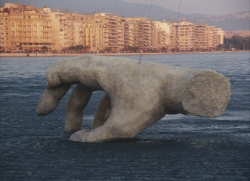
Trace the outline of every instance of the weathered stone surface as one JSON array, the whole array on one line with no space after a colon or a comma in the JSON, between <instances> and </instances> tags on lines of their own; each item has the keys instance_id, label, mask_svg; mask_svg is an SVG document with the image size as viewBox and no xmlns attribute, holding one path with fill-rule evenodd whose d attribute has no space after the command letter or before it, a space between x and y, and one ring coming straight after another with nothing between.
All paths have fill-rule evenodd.
<instances>
[{"instance_id":1,"label":"weathered stone surface","mask_svg":"<svg viewBox=\"0 0 250 181\"><path fill-rule=\"evenodd\" d=\"M120 138L129 138L133 137L159 120L167 114L176 114L180 113L188 115L192 115L206 117L216 117L221 115L225 110L229 101L231 93L229 79L220 74L210 70L196 70L180 67L171 66L148 62L140 62L131 59L112 57L102 57L91 55L84 55L78 57L57 61L49 68L46 75L48 83L47 87L38 104L36 114L42 116L49 114L55 109L61 99L73 84L78 84L72 92L66 106L65 130L68 131L80 130L82 122L83 110L87 104L93 91L100 90L105 91L105 95L101 101L94 118L91 131L81 130L76 132L69 138L74 141L91 142Z\"/></svg>"}]
</instances>

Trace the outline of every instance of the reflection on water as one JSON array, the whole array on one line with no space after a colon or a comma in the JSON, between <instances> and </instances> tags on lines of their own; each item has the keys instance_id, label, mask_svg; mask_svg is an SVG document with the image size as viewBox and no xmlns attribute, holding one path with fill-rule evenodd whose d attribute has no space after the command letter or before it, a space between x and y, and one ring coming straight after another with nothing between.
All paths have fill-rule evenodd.
<instances>
[{"instance_id":1,"label":"reflection on water","mask_svg":"<svg viewBox=\"0 0 250 181\"><path fill-rule=\"evenodd\" d=\"M151 61L178 66L202 69L211 69L223 74L231 79L232 96L226 111L221 117L212 119L180 115L167 115L161 120L132 139L114 140L108 142L90 143L82 143L72 142L68 140L70 133L64 133L64 106L69 94L60 102L59 106L51 115L44 117L35 116L36 105L46 85L45 73L48 67L61 57L49 57L37 58L33 57L13 58L0 58L0 137L1 141L0 154L0 180L56 180L60 181L73 180L249 180L250 176L249 170L250 166L250 115L249 111L250 99L250 86L249 82L250 66L249 53L218 53L210 54L154 55L142 56L142 61ZM99 91L94 93L88 105L84 111L84 117L83 128L89 129L98 103L104 93ZM140 59L140 56L129 56L126 58Z\"/></svg>"}]
</instances>

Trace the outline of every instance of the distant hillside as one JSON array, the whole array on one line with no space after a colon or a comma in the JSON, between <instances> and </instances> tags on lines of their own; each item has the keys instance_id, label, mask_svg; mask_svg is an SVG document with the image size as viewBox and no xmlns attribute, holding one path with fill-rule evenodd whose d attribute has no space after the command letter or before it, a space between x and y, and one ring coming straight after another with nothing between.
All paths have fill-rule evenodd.
<instances>
[{"instance_id":1,"label":"distant hillside","mask_svg":"<svg viewBox=\"0 0 250 181\"><path fill-rule=\"evenodd\" d=\"M226 31L238 31L239 29L244 30L250 30L250 13L248 12L239 12L241 13L227 14L229 15L213 16L207 15L203 17L198 17L194 19L194 23L201 24L207 24L211 26L219 27ZM187 18L187 20L191 20L193 19Z\"/></svg>"},{"instance_id":2,"label":"distant hillside","mask_svg":"<svg viewBox=\"0 0 250 181\"><path fill-rule=\"evenodd\" d=\"M120 0L69 0L59 0L47 1L33 0L29 3L36 7L41 7L47 6L51 8L51 9L65 11L76 12L84 14L92 14L96 12L100 12L109 13L121 16L130 17L141 17L143 16L153 20L163 20L176 22L178 19L178 12L175 12L156 5L146 5L135 3L127 3ZM185 20L190 21L197 24L207 24L211 26L219 27L226 31L236 31L240 29L245 30L249 30L249 19L250 17L249 12L244 12L222 16L213 16L202 14L187 14L179 13L180 20ZM18 0L9 0L5 2L16 3ZM5 1L1 1L1 5L4 5Z\"/></svg>"}]
</instances>

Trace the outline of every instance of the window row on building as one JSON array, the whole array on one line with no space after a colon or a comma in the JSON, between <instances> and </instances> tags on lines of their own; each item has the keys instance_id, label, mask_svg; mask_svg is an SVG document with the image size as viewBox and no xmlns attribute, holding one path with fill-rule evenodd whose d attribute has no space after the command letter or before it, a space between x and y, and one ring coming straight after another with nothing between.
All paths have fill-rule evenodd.
<instances>
[{"instance_id":1,"label":"window row on building","mask_svg":"<svg viewBox=\"0 0 250 181\"><path fill-rule=\"evenodd\" d=\"M164 48L167 50L175 49L179 51L202 50L209 50L216 49L218 45L223 44L223 32L221 29L206 25L197 25L189 22L181 21L175 23L163 21L155 21L145 18L126 18L113 15L106 13L97 13L90 15L64 13L59 11L52 11L46 7L42 9L29 5L23 5L10 3L6 3L0 10L0 33L1 37L0 42L1 47L8 50L23 50L38 51L45 46L50 50L59 50L72 46L81 45L87 48L91 51L100 51L108 49L115 52L123 50L130 47L135 47L141 50L156 49Z\"/></svg>"}]
</instances>

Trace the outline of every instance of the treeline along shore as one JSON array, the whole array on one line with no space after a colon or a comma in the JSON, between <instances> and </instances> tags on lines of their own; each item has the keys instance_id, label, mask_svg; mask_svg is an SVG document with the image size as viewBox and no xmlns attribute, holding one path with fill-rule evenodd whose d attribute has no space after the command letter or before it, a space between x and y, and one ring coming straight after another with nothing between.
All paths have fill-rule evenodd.
<instances>
[{"instance_id":1,"label":"treeline along shore","mask_svg":"<svg viewBox=\"0 0 250 181\"><path fill-rule=\"evenodd\" d=\"M103 56L123 56L140 55L162 55L167 54L165 55L182 54L197 54L216 53L226 53L245 52L250 52L250 50L243 50L239 51L219 51L201 52L172 52L154 53L97 53L92 55ZM76 53L2 53L1 52L0 57L70 57L83 55L84 54Z\"/></svg>"}]
</instances>

